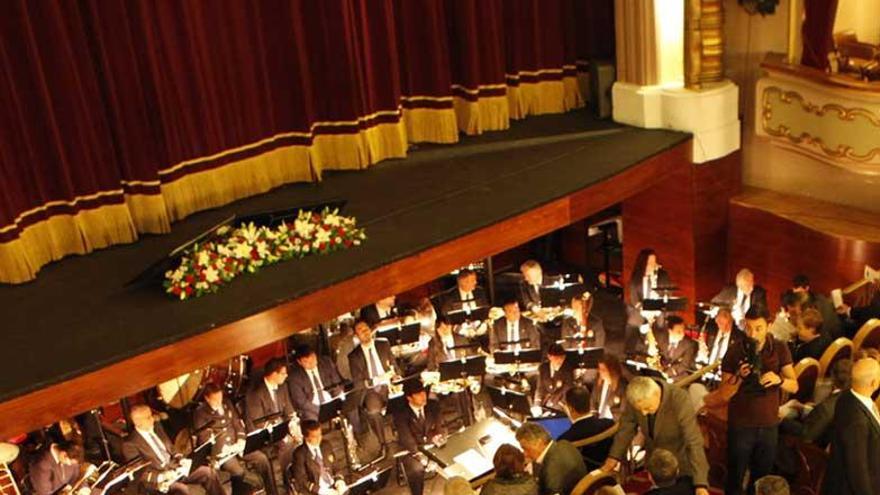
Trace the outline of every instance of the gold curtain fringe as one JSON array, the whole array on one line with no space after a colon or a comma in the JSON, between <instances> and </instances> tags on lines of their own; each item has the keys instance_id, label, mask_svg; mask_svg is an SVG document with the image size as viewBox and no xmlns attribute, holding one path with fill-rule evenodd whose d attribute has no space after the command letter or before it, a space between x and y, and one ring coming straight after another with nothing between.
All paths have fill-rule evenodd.
<instances>
[{"instance_id":1,"label":"gold curtain fringe","mask_svg":"<svg viewBox=\"0 0 880 495\"><path fill-rule=\"evenodd\" d=\"M274 188L289 183L313 180L308 146L289 146L274 149L256 156L250 157L215 168L185 175L174 181L161 186L161 194L172 222L179 220L195 212L224 205L241 198L269 191Z\"/></svg>"},{"instance_id":2,"label":"gold curtain fringe","mask_svg":"<svg viewBox=\"0 0 880 495\"><path fill-rule=\"evenodd\" d=\"M23 283L34 279L41 267L70 254L82 254L112 245L134 242L138 238L128 209L125 204L114 204L81 211L74 215L56 215L25 228L17 239L0 244L0 282L9 283Z\"/></svg>"},{"instance_id":3,"label":"gold curtain fringe","mask_svg":"<svg viewBox=\"0 0 880 495\"><path fill-rule=\"evenodd\" d=\"M410 142L424 142L449 144L459 142L459 128L456 121L459 113L453 108L404 108L403 115L407 135Z\"/></svg>"},{"instance_id":4,"label":"gold curtain fringe","mask_svg":"<svg viewBox=\"0 0 880 495\"><path fill-rule=\"evenodd\" d=\"M509 129L510 124L510 108L506 96L480 97L475 102L456 96L453 102L459 130L468 135L478 135L484 132Z\"/></svg>"},{"instance_id":5,"label":"gold curtain fringe","mask_svg":"<svg viewBox=\"0 0 880 495\"><path fill-rule=\"evenodd\" d=\"M287 146L204 171L188 174L161 186L159 195L127 194L124 204L109 205L79 212L75 215L57 215L26 227L17 239L0 244L0 283L21 283L33 280L42 266L70 254L81 254L112 245L136 241L138 232L168 233L172 223L195 212L224 205L236 200L265 192L285 184L320 180L323 170L360 170L385 159L406 157L408 142L455 143L460 131L472 136L483 132L510 128L510 119L522 119L528 115L564 112L584 105L588 79L584 76L569 76L557 81L522 82L517 86L507 86L506 95L483 97L471 102L459 97L453 97L453 109L404 108L399 122L378 124L351 134L317 134L310 145Z\"/></svg>"}]
</instances>

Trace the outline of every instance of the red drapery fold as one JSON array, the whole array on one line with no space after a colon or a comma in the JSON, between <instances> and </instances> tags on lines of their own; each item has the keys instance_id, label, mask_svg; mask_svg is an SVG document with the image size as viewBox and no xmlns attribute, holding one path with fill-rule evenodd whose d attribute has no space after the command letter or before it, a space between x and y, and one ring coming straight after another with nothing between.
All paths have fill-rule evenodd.
<instances>
[{"instance_id":1,"label":"red drapery fold","mask_svg":"<svg viewBox=\"0 0 880 495\"><path fill-rule=\"evenodd\" d=\"M405 156L408 141L455 142L460 132L471 134L508 127L511 118L567 110L583 104L574 65L579 61L602 56L613 43L607 12L592 0L284 0L139 1L85 0L78 2L35 2L12 0L0 4L0 103L7 110L0 115L0 175L5 193L0 201L0 283L31 280L42 265L63 256L136 239L138 232L168 232L171 223L191 213L265 191L285 183L318 179L324 170L362 168L386 158Z\"/></svg>"}]
</instances>

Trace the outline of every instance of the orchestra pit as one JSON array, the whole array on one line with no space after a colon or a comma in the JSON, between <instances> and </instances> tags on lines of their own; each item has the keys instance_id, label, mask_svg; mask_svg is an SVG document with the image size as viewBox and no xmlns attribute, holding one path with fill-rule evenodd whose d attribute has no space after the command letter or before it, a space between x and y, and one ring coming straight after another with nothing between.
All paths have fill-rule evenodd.
<instances>
[{"instance_id":1,"label":"orchestra pit","mask_svg":"<svg viewBox=\"0 0 880 495\"><path fill-rule=\"evenodd\" d=\"M155 2L9 0L0 7L0 102L0 314L0 495L618 495L635 494L880 495L880 90L880 4L858 0L286 0Z\"/></svg>"}]
</instances>

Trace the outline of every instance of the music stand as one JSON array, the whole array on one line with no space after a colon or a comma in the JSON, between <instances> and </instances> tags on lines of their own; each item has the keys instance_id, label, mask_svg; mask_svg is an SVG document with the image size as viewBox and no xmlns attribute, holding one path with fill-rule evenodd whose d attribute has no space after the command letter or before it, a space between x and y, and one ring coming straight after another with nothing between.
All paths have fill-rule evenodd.
<instances>
[{"instance_id":1,"label":"music stand","mask_svg":"<svg viewBox=\"0 0 880 495\"><path fill-rule=\"evenodd\" d=\"M259 450L271 443L269 433L266 427L247 433L245 447L243 453L246 454Z\"/></svg>"},{"instance_id":2,"label":"music stand","mask_svg":"<svg viewBox=\"0 0 880 495\"><path fill-rule=\"evenodd\" d=\"M644 299L642 302L642 309L648 311L677 312L684 311L687 306L687 299L682 297L667 297L669 298L649 299Z\"/></svg>"},{"instance_id":3,"label":"music stand","mask_svg":"<svg viewBox=\"0 0 880 495\"><path fill-rule=\"evenodd\" d=\"M446 317L450 324L455 325L460 325L466 322L483 321L487 319L491 308L487 306L478 306L477 308L470 310L462 309L460 308L451 310L446 313ZM456 303L459 306L464 304L462 303Z\"/></svg>"},{"instance_id":4,"label":"music stand","mask_svg":"<svg viewBox=\"0 0 880 495\"><path fill-rule=\"evenodd\" d=\"M627 360L625 366L634 376L643 376L661 379L667 382L667 377L663 372L650 367L646 364Z\"/></svg>"},{"instance_id":5,"label":"music stand","mask_svg":"<svg viewBox=\"0 0 880 495\"><path fill-rule=\"evenodd\" d=\"M531 414L531 406L527 395L505 388L500 388L492 386L487 387L493 406L507 412L513 412L519 414L524 417L529 417Z\"/></svg>"},{"instance_id":6,"label":"music stand","mask_svg":"<svg viewBox=\"0 0 880 495\"><path fill-rule=\"evenodd\" d=\"M487 357L480 355L476 355L447 361L439 363L440 381L445 381L455 379L465 378L471 376L483 376L485 373L486 365L485 361Z\"/></svg>"},{"instance_id":7,"label":"music stand","mask_svg":"<svg viewBox=\"0 0 880 495\"><path fill-rule=\"evenodd\" d=\"M348 495L362 495L372 493L381 489L386 485L389 480L392 466L387 466L380 470L374 471L358 479L347 488L349 488Z\"/></svg>"},{"instance_id":8,"label":"music stand","mask_svg":"<svg viewBox=\"0 0 880 495\"><path fill-rule=\"evenodd\" d=\"M576 349L566 349L566 363L580 369L597 369L599 361L602 357L604 353L604 348L600 347L590 347L592 348Z\"/></svg>"},{"instance_id":9,"label":"music stand","mask_svg":"<svg viewBox=\"0 0 880 495\"><path fill-rule=\"evenodd\" d=\"M103 495L110 492L111 490L116 491L123 488L134 479L134 474L151 464L151 462L139 456L132 460L112 470L92 487L92 493L96 493Z\"/></svg>"},{"instance_id":10,"label":"music stand","mask_svg":"<svg viewBox=\"0 0 880 495\"><path fill-rule=\"evenodd\" d=\"M269 433L269 437L270 443L274 443L273 444L282 440L290 433L289 421L284 421L279 424L273 426L267 429Z\"/></svg>"},{"instance_id":11,"label":"music stand","mask_svg":"<svg viewBox=\"0 0 880 495\"><path fill-rule=\"evenodd\" d=\"M500 351L494 351L493 356L496 364L518 364L541 363L541 353L540 349L522 349L524 350Z\"/></svg>"},{"instance_id":12,"label":"music stand","mask_svg":"<svg viewBox=\"0 0 880 495\"><path fill-rule=\"evenodd\" d=\"M337 396L329 401L319 405L318 418L319 423L324 423L329 421L338 416L343 406L343 401L341 397Z\"/></svg>"},{"instance_id":13,"label":"music stand","mask_svg":"<svg viewBox=\"0 0 880 495\"><path fill-rule=\"evenodd\" d=\"M377 331L377 337L387 339L392 346L396 346L410 344L418 341L420 337L421 324L418 322L381 329Z\"/></svg>"}]
</instances>

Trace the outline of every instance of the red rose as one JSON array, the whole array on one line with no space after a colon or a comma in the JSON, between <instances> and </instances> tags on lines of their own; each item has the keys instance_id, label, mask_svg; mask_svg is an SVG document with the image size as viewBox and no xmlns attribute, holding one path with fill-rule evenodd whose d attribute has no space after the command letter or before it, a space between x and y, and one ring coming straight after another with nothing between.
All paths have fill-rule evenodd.
<instances>
[{"instance_id":1,"label":"red rose","mask_svg":"<svg viewBox=\"0 0 880 495\"><path fill-rule=\"evenodd\" d=\"M185 281L189 284L193 283L194 282L194 278L193 275L186 275L185 277Z\"/></svg>"},{"instance_id":2,"label":"red rose","mask_svg":"<svg viewBox=\"0 0 880 495\"><path fill-rule=\"evenodd\" d=\"M199 279L200 281L204 281L206 280L206 276L204 272L201 272L199 275Z\"/></svg>"},{"instance_id":3,"label":"red rose","mask_svg":"<svg viewBox=\"0 0 880 495\"><path fill-rule=\"evenodd\" d=\"M318 247L319 250L324 250L326 246L326 243L320 243Z\"/></svg>"},{"instance_id":4,"label":"red rose","mask_svg":"<svg viewBox=\"0 0 880 495\"><path fill-rule=\"evenodd\" d=\"M337 235L341 237L345 235L345 230L341 227L337 229Z\"/></svg>"},{"instance_id":5,"label":"red rose","mask_svg":"<svg viewBox=\"0 0 880 495\"><path fill-rule=\"evenodd\" d=\"M252 249L251 254L251 258L254 260L258 260L260 259L259 254L256 249Z\"/></svg>"},{"instance_id":6,"label":"red rose","mask_svg":"<svg viewBox=\"0 0 880 495\"><path fill-rule=\"evenodd\" d=\"M181 294L181 289L179 286L175 285L172 289L172 293L179 296L180 292Z\"/></svg>"},{"instance_id":7,"label":"red rose","mask_svg":"<svg viewBox=\"0 0 880 495\"><path fill-rule=\"evenodd\" d=\"M347 247L351 247L353 243L350 239L345 239L344 241L344 245Z\"/></svg>"},{"instance_id":8,"label":"red rose","mask_svg":"<svg viewBox=\"0 0 880 495\"><path fill-rule=\"evenodd\" d=\"M187 294L188 295L192 294L193 290L192 286L187 286L185 290Z\"/></svg>"}]
</instances>

